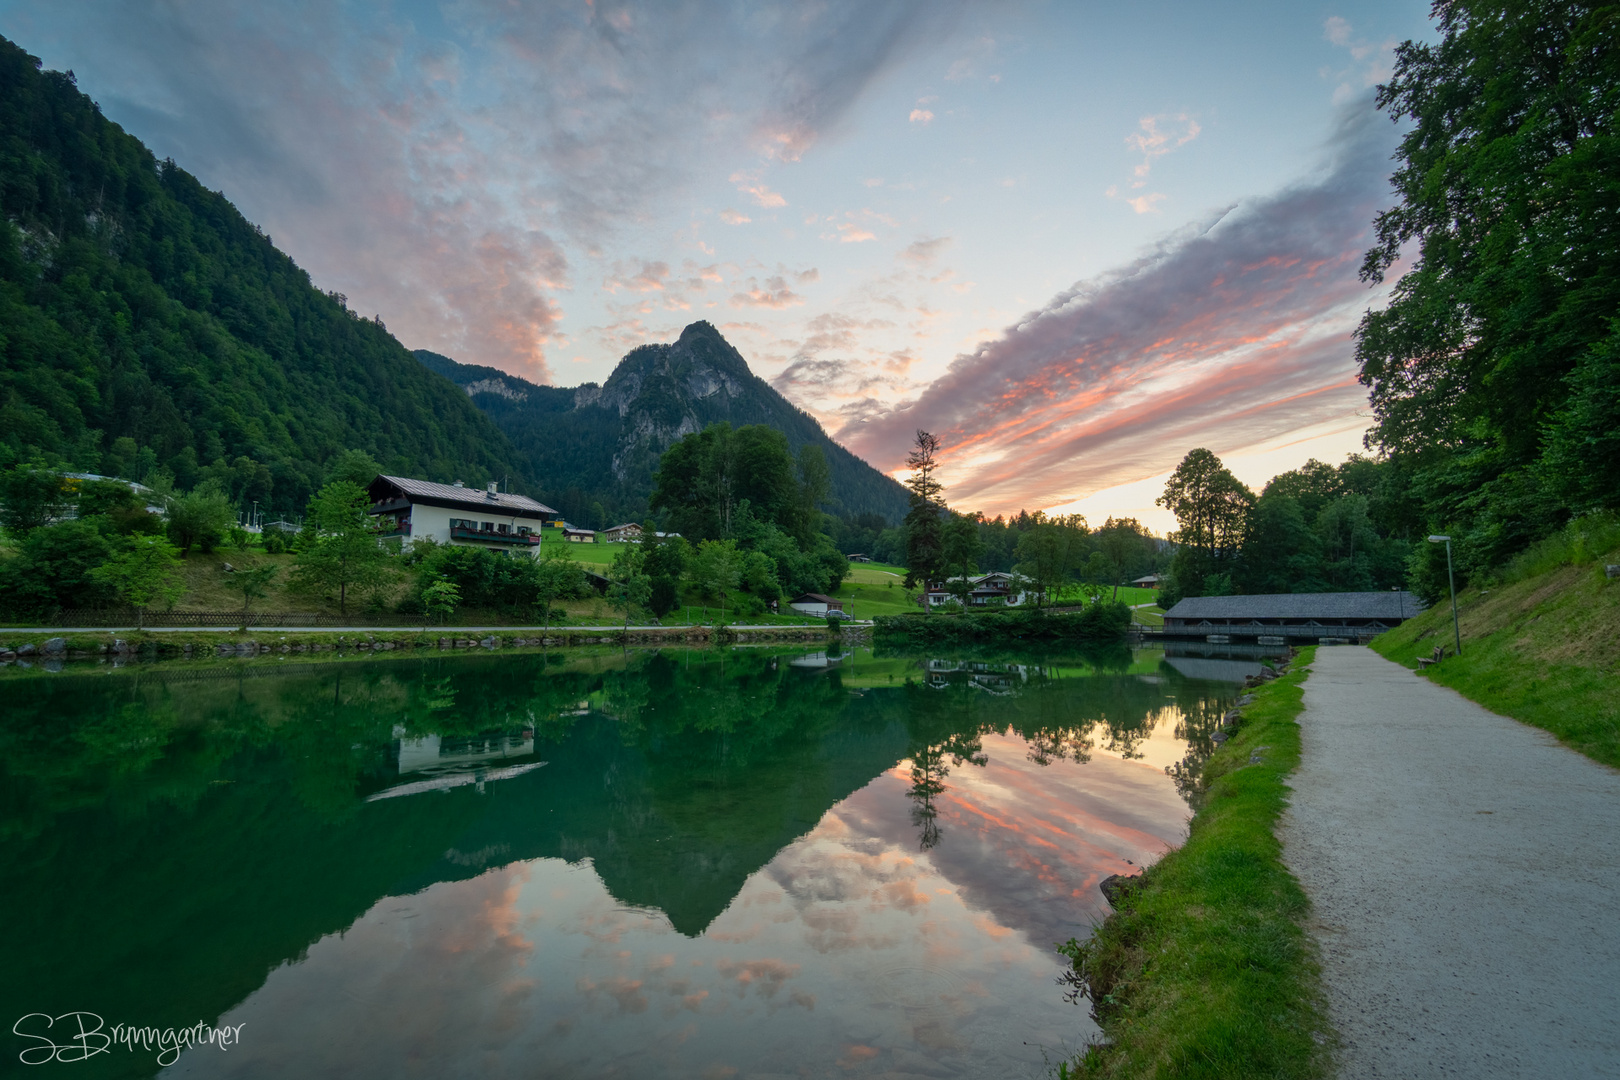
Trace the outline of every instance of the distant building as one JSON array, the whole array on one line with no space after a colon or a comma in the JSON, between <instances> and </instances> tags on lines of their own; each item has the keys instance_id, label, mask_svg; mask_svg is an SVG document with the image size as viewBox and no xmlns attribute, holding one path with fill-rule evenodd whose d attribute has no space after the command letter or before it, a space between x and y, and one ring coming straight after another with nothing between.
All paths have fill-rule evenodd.
<instances>
[{"instance_id":1,"label":"distant building","mask_svg":"<svg viewBox=\"0 0 1620 1080\"><path fill-rule=\"evenodd\" d=\"M1136 579L1129 583L1134 587L1153 589L1158 589L1162 580L1161 575L1155 574L1149 574Z\"/></svg>"},{"instance_id":2,"label":"distant building","mask_svg":"<svg viewBox=\"0 0 1620 1080\"><path fill-rule=\"evenodd\" d=\"M805 593L789 601L789 606L795 610L807 615L820 616L826 616L829 611L843 611L842 601L817 593Z\"/></svg>"},{"instance_id":3,"label":"distant building","mask_svg":"<svg viewBox=\"0 0 1620 1080\"><path fill-rule=\"evenodd\" d=\"M1378 591L1370 592L1277 594L1184 598L1164 615L1164 634L1168 637L1198 638L1216 642L1250 641L1274 645L1365 641L1421 613L1425 605L1413 594L1402 591Z\"/></svg>"},{"instance_id":4,"label":"distant building","mask_svg":"<svg viewBox=\"0 0 1620 1080\"><path fill-rule=\"evenodd\" d=\"M869 563L873 561L869 556L859 553L848 555L848 561L860 563Z\"/></svg>"},{"instance_id":5,"label":"distant building","mask_svg":"<svg viewBox=\"0 0 1620 1080\"><path fill-rule=\"evenodd\" d=\"M641 525L634 523L627 523L600 531L597 535L601 542L626 542L639 541L643 536L645 531ZM651 535L658 539L680 538L680 533L655 532Z\"/></svg>"},{"instance_id":6,"label":"distant building","mask_svg":"<svg viewBox=\"0 0 1620 1080\"><path fill-rule=\"evenodd\" d=\"M154 501L152 489L143 484L123 478L83 472L67 472L61 474L66 488L76 491L80 483L86 481L119 484L127 487L145 502L145 509L150 513L160 516L166 516L166 509L161 501ZM70 511L63 519L75 517L77 513Z\"/></svg>"},{"instance_id":7,"label":"distant building","mask_svg":"<svg viewBox=\"0 0 1620 1080\"><path fill-rule=\"evenodd\" d=\"M563 539L569 542L580 543L597 543L597 533L593 530L577 527L563 523L562 528Z\"/></svg>"},{"instance_id":8,"label":"distant building","mask_svg":"<svg viewBox=\"0 0 1620 1080\"><path fill-rule=\"evenodd\" d=\"M396 537L408 542L427 536L441 543L467 545L530 555L539 552L541 527L558 515L555 510L526 496L498 492L493 482L485 490L467 488L459 482L449 485L393 476L378 476L367 489L372 502L369 512L385 524L384 538Z\"/></svg>"}]
</instances>

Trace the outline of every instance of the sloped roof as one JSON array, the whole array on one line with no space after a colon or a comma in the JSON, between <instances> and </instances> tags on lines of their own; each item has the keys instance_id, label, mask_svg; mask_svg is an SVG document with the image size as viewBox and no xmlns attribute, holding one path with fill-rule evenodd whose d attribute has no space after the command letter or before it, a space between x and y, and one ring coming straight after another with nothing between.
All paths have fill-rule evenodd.
<instances>
[{"instance_id":1,"label":"sloped roof","mask_svg":"<svg viewBox=\"0 0 1620 1080\"><path fill-rule=\"evenodd\" d=\"M403 477L382 475L372 482L372 489L382 482L390 485L411 499L467 508L498 509L517 516L557 515L557 511L527 496L505 493L490 493L483 489L460 487Z\"/></svg>"},{"instance_id":2,"label":"sloped roof","mask_svg":"<svg viewBox=\"0 0 1620 1080\"><path fill-rule=\"evenodd\" d=\"M817 593L811 593L807 592L789 601L790 604L797 603L818 603L841 606L842 601Z\"/></svg>"},{"instance_id":3,"label":"sloped roof","mask_svg":"<svg viewBox=\"0 0 1620 1080\"><path fill-rule=\"evenodd\" d=\"M1184 598L1164 614L1166 619L1198 620L1203 619L1400 619L1412 617L1424 610L1424 602L1409 592L1374 591L1364 592L1273 594Z\"/></svg>"}]
</instances>

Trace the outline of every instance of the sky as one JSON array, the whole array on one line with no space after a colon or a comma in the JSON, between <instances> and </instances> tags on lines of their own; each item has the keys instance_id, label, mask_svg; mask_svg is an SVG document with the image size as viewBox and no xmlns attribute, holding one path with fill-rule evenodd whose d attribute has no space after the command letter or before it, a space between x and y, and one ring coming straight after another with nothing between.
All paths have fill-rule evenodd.
<instances>
[{"instance_id":1,"label":"sky","mask_svg":"<svg viewBox=\"0 0 1620 1080\"><path fill-rule=\"evenodd\" d=\"M1384 296L1356 277L1375 213L1387 206L1397 128L1372 105L1397 41L1433 37L1425 3L1090 3L814 0L775 3L474 0L321 4L287 0L0 0L0 31L56 69L69 69L110 118L229 198L328 289L414 347L561 386L604 381L623 354L703 318L718 326L760 375L878 468L897 473L917 429L942 436L946 497L956 509L1132 515L1163 531L1174 521L1152 503L1177 460L1198 445L1214 450L1251 486L1312 456L1335 462L1361 448L1370 410L1355 377L1352 329Z\"/></svg>"}]
</instances>

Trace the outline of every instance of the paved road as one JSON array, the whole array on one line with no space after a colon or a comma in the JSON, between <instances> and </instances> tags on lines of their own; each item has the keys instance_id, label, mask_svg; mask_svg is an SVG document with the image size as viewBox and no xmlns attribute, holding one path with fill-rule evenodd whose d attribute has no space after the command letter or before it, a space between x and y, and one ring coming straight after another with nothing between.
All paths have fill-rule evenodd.
<instances>
[{"instance_id":1,"label":"paved road","mask_svg":"<svg viewBox=\"0 0 1620 1080\"><path fill-rule=\"evenodd\" d=\"M1498 716L1360 647L1321 648L1304 689L1303 756L1283 830L1284 858L1314 901L1313 927L1321 947L1330 1012L1343 1041L1339 1075L1344 1078L1620 1077L1620 774L1562 747L1540 730Z\"/></svg>"}]
</instances>

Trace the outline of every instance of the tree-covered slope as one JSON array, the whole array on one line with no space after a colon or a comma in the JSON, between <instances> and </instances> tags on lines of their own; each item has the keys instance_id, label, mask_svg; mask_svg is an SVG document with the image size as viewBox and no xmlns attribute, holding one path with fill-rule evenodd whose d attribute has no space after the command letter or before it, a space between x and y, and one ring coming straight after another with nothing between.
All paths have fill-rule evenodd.
<instances>
[{"instance_id":1,"label":"tree-covered slope","mask_svg":"<svg viewBox=\"0 0 1620 1080\"><path fill-rule=\"evenodd\" d=\"M418 350L422 363L461 386L526 456L543 498L577 521L613 525L604 518L644 517L660 455L677 439L724 420L735 427L761 423L784 433L793 452L807 443L823 448L833 480L828 508L846 514L877 513L896 523L906 514L905 489L832 440L812 417L797 408L751 371L742 355L709 323L700 321L687 326L675 343L640 346L624 357L604 384L565 388L539 386L488 367L460 364L439 354ZM598 503L604 520L592 521Z\"/></svg>"},{"instance_id":2,"label":"tree-covered slope","mask_svg":"<svg viewBox=\"0 0 1620 1080\"><path fill-rule=\"evenodd\" d=\"M376 321L359 318L340 296L327 294L224 198L169 161L160 162L77 90L72 74L40 71L40 61L0 38L0 465L35 459L83 470L141 476L157 465L171 470L182 487L213 475L238 499L253 499L272 511L301 509L332 459L347 448L365 449L392 471L444 481L522 475L521 460L498 429L459 392L426 369Z\"/></svg>"}]
</instances>

